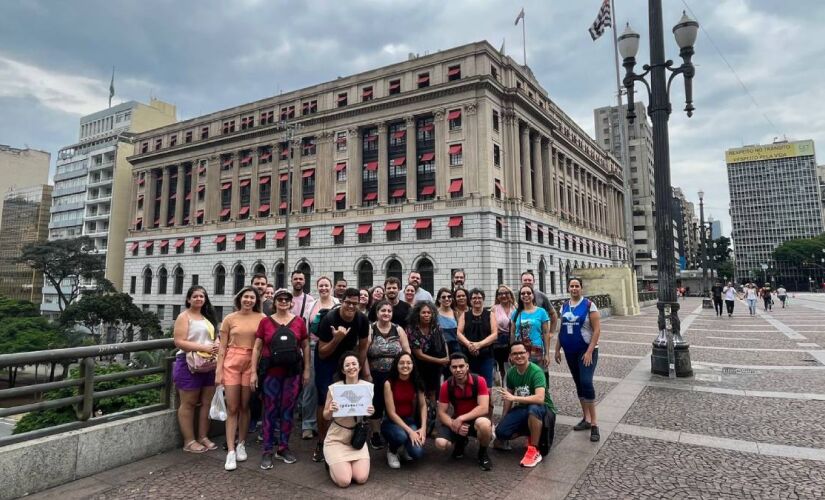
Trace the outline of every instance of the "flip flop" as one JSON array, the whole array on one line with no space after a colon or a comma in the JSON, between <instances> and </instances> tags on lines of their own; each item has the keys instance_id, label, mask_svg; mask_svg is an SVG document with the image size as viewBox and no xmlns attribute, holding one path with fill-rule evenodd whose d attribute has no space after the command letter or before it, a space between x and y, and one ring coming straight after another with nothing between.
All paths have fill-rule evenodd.
<instances>
[{"instance_id":1,"label":"flip flop","mask_svg":"<svg viewBox=\"0 0 825 500\"><path fill-rule=\"evenodd\" d=\"M205 437L198 440L198 441L201 445L205 446L207 450L216 450L218 446L207 437Z\"/></svg>"},{"instance_id":2,"label":"flip flop","mask_svg":"<svg viewBox=\"0 0 825 500\"><path fill-rule=\"evenodd\" d=\"M201 449L196 449L191 446L194 444L201 444L196 441L197 440L192 440L184 445L183 450L185 452L196 454L205 453L208 449L205 447Z\"/></svg>"}]
</instances>

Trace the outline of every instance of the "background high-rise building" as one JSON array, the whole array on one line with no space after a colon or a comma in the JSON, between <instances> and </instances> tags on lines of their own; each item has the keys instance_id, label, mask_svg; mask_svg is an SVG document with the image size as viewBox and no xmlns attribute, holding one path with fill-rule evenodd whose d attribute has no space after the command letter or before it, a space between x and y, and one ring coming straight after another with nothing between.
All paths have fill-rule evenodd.
<instances>
[{"instance_id":1,"label":"background high-rise building","mask_svg":"<svg viewBox=\"0 0 825 500\"><path fill-rule=\"evenodd\" d=\"M655 282L657 278L655 222L654 216L655 206L655 190L652 129L647 118L647 110L642 102L634 102L637 117L632 124L627 123L627 151L630 174L630 190L632 202L633 234L633 249L635 269L638 281ZM627 105L623 105L620 111L617 105L594 109L595 132L597 144L618 159L622 159L621 125L626 119Z\"/></svg>"},{"instance_id":2,"label":"background high-rise building","mask_svg":"<svg viewBox=\"0 0 825 500\"><path fill-rule=\"evenodd\" d=\"M823 221L825 225L825 165L821 165L817 167L817 174L820 192L820 198L822 205L822 209L821 209Z\"/></svg>"},{"instance_id":3,"label":"background high-rise building","mask_svg":"<svg viewBox=\"0 0 825 500\"><path fill-rule=\"evenodd\" d=\"M736 279L741 282L750 279L760 279L778 274L786 284L793 278L794 269L776 268L777 263L773 262L772 252L785 241L816 236L823 232L823 223L821 193L817 177L814 144L813 140L784 141L771 144L746 146L725 151L731 203L732 236L736 262ZM768 266L768 272L762 272L762 265ZM803 279L807 285L807 275Z\"/></svg>"},{"instance_id":4,"label":"background high-rise building","mask_svg":"<svg viewBox=\"0 0 825 500\"><path fill-rule=\"evenodd\" d=\"M3 199L4 195L11 189L38 184L46 184L48 180L50 164L50 153L28 148L20 149L0 144L0 212L2 211Z\"/></svg>"},{"instance_id":5,"label":"background high-rise building","mask_svg":"<svg viewBox=\"0 0 825 500\"><path fill-rule=\"evenodd\" d=\"M674 224L677 230L677 233L675 249L678 256L678 270L697 269L699 250L697 220L694 204L687 199L682 189L678 187L672 187L674 207L673 212Z\"/></svg>"},{"instance_id":6,"label":"background high-rise building","mask_svg":"<svg viewBox=\"0 0 825 500\"><path fill-rule=\"evenodd\" d=\"M710 223L711 233L711 239L716 240L722 236L722 225L720 220L715 220L712 216L708 216L708 222Z\"/></svg>"},{"instance_id":7,"label":"background high-rise building","mask_svg":"<svg viewBox=\"0 0 825 500\"><path fill-rule=\"evenodd\" d=\"M37 185L25 188L9 190L3 197L2 222L0 229L0 295L19 300L28 300L36 303L40 303L43 284L42 274L34 271L25 264L17 262L24 246L33 243L46 241L48 234L49 209L51 205L52 185Z\"/></svg>"},{"instance_id":8,"label":"background high-rise building","mask_svg":"<svg viewBox=\"0 0 825 500\"><path fill-rule=\"evenodd\" d=\"M123 258L129 213L128 201L131 190L131 166L125 158L133 152L132 142L133 134L176 122L175 106L153 98L148 105L132 100L80 118L79 142L61 149L58 154L54 179L53 203L49 225L49 239L53 240L77 237L83 235L93 238L97 250L106 255L106 277L119 289L123 279ZM56 291L50 286L45 286L42 308L43 314L54 315L59 311Z\"/></svg>"}]
</instances>

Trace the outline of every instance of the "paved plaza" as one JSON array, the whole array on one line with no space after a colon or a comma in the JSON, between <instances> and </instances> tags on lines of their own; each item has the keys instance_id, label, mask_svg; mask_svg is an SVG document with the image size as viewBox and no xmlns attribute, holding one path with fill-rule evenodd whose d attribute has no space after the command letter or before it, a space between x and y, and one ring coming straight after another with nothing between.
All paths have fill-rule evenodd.
<instances>
[{"instance_id":1,"label":"paved plaza","mask_svg":"<svg viewBox=\"0 0 825 500\"><path fill-rule=\"evenodd\" d=\"M571 432L580 415L573 384L565 366L552 367L551 392L560 410L554 450L533 470L518 467L524 449L519 441L512 452L490 451L495 469L485 474L478 469L472 444L464 460L454 461L429 445L424 461L393 470L386 465L385 452L372 451L372 471L368 484L343 490L333 486L322 465L311 462L312 443L295 438L291 444L300 461L289 466L277 461L273 471L258 470L258 446L250 446L250 459L232 473L223 471L224 452L218 451L196 456L173 451L36 494L34 498L285 498L511 498L520 500L566 498L825 498L825 294L792 296L788 308L765 313L760 306L758 316L750 317L744 302L737 303L733 318L716 318L713 309L702 309L699 298L682 301L681 317L691 349L694 378L672 380L650 374L650 344L656 335L656 309L648 306L637 317L615 317L604 320L596 380L601 443L590 443L588 433Z\"/></svg>"}]
</instances>

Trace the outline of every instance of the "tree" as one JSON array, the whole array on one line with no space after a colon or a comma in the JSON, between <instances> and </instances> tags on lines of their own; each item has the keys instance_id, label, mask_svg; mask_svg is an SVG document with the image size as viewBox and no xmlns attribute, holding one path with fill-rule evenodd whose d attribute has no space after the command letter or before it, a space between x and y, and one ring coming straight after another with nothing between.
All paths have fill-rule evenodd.
<instances>
[{"instance_id":1,"label":"tree","mask_svg":"<svg viewBox=\"0 0 825 500\"><path fill-rule=\"evenodd\" d=\"M67 339L57 327L39 315L39 311L36 305L28 301L22 301L0 296L0 353L16 353L67 347ZM8 378L9 387L14 387L16 381L17 367L9 367ZM54 379L54 364L52 362L50 380Z\"/></svg>"},{"instance_id":2,"label":"tree","mask_svg":"<svg viewBox=\"0 0 825 500\"><path fill-rule=\"evenodd\" d=\"M825 249L825 232L817 237L805 239L788 240L774 250L773 255L774 260L778 262L783 262L791 266L799 267L803 267L820 262L820 259L825 258L825 253L821 250Z\"/></svg>"},{"instance_id":3,"label":"tree","mask_svg":"<svg viewBox=\"0 0 825 500\"><path fill-rule=\"evenodd\" d=\"M94 292L85 294L78 300L68 306L61 316L61 322L67 326L81 324L92 332L102 335L105 331L106 338L100 340L105 343L129 342L134 340L136 331L140 336L141 340L162 336L162 332L159 320L154 313L143 311L133 303L133 299L129 294L116 292ZM104 332L97 331L98 327L104 327Z\"/></svg>"},{"instance_id":4,"label":"tree","mask_svg":"<svg viewBox=\"0 0 825 500\"><path fill-rule=\"evenodd\" d=\"M83 280L93 280L102 283L105 269L105 257L95 249L93 239L87 236L82 236L77 238L32 243L23 247L21 256L17 261L26 264L34 270L42 273L48 283L54 287L58 296L58 307L61 312L80 295ZM64 291L64 287L68 288L68 292Z\"/></svg>"},{"instance_id":5,"label":"tree","mask_svg":"<svg viewBox=\"0 0 825 500\"><path fill-rule=\"evenodd\" d=\"M720 265L731 260L732 249L730 247L731 242L729 238L721 235L720 237L712 241L712 243L708 249L708 253L711 260L715 262L716 265Z\"/></svg>"}]
</instances>

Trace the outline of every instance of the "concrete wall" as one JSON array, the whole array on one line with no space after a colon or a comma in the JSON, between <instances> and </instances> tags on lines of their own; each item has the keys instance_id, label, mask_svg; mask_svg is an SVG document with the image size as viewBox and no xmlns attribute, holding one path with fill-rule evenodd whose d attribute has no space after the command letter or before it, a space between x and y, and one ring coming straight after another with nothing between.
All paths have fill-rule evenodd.
<instances>
[{"instance_id":1,"label":"concrete wall","mask_svg":"<svg viewBox=\"0 0 825 500\"><path fill-rule=\"evenodd\" d=\"M179 446L180 440L175 410L165 410L160 412L133 417L0 448L0 468L3 478L0 490L0 500L15 498L40 491L106 470L139 460Z\"/></svg>"},{"instance_id":2,"label":"concrete wall","mask_svg":"<svg viewBox=\"0 0 825 500\"><path fill-rule=\"evenodd\" d=\"M583 281L583 287L585 295L609 294L611 298L612 308L612 313L617 316L629 316L639 314L639 307L635 276L632 270L625 266L616 268L598 268L576 269L572 272L572 276L580 277Z\"/></svg>"}]
</instances>

